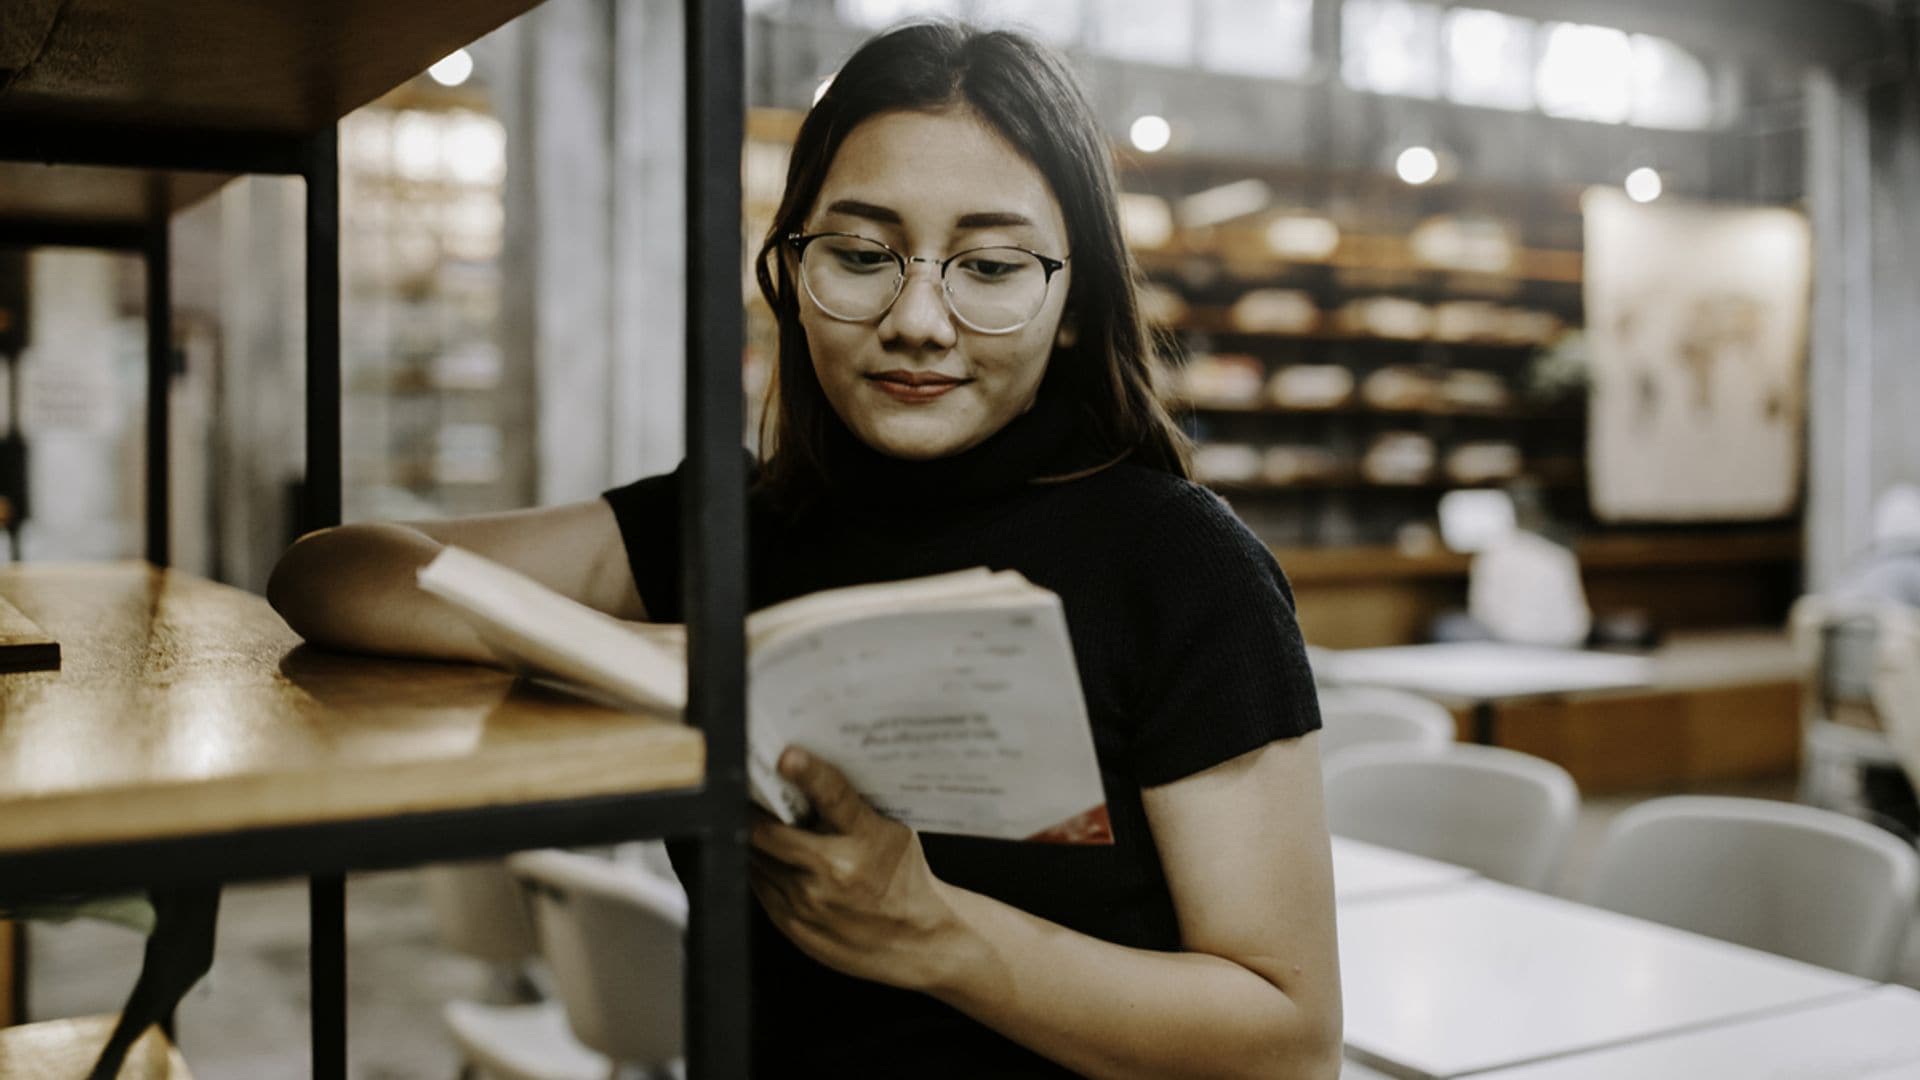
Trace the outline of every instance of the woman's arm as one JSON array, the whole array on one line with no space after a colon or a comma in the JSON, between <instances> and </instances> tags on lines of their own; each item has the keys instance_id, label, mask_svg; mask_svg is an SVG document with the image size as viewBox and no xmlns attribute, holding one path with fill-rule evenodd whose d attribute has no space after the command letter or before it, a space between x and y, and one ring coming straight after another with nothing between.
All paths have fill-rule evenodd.
<instances>
[{"instance_id":1,"label":"woman's arm","mask_svg":"<svg viewBox=\"0 0 1920 1080\"><path fill-rule=\"evenodd\" d=\"M993 899L940 883L927 869L914 833L872 811L832 768L811 760L782 769L806 790L834 835L817 835L763 821L755 827L755 890L773 919L804 951L838 970L931 994L1055 1061L1090 1077L1335 1077L1340 1070L1341 1016L1330 853L1321 801L1316 735L1271 744L1199 774L1144 792L1145 805L1170 886L1187 952L1169 954L1123 947L1062 928Z\"/></svg>"},{"instance_id":2,"label":"woman's arm","mask_svg":"<svg viewBox=\"0 0 1920 1080\"><path fill-rule=\"evenodd\" d=\"M413 524L363 523L320 530L300 538L278 561L268 582L267 599L296 632L315 645L333 649L497 664L497 659L450 606L419 589L414 575L447 543L461 546L511 567L580 602L625 619L646 619L611 507L601 498L553 507Z\"/></svg>"}]
</instances>

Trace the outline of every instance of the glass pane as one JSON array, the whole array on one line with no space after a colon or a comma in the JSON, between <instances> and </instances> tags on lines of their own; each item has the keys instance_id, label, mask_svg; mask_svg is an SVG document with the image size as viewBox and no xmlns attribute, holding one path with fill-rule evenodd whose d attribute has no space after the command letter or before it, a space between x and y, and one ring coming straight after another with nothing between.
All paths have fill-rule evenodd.
<instances>
[{"instance_id":1,"label":"glass pane","mask_svg":"<svg viewBox=\"0 0 1920 1080\"><path fill-rule=\"evenodd\" d=\"M1185 65L1192 61L1194 49L1194 13L1190 5L1162 0L1104 0L1094 8L1091 45L1096 52L1119 59L1166 65Z\"/></svg>"},{"instance_id":2,"label":"glass pane","mask_svg":"<svg viewBox=\"0 0 1920 1080\"><path fill-rule=\"evenodd\" d=\"M1079 43L1083 30L1083 12L1081 0L977 0L974 18L979 25L991 27L1006 27L1024 31L1038 39L1057 46L1069 46Z\"/></svg>"},{"instance_id":3,"label":"glass pane","mask_svg":"<svg viewBox=\"0 0 1920 1080\"><path fill-rule=\"evenodd\" d=\"M1540 110L1551 116L1620 124L1628 119L1632 105L1632 72L1633 50L1626 32L1598 26L1551 22L1542 29L1543 44L1536 79L1536 91Z\"/></svg>"},{"instance_id":4,"label":"glass pane","mask_svg":"<svg viewBox=\"0 0 1920 1080\"><path fill-rule=\"evenodd\" d=\"M1312 22L1313 0L1206 0L1198 52L1201 66L1217 71L1260 76L1295 78L1306 76L1312 65Z\"/></svg>"},{"instance_id":5,"label":"glass pane","mask_svg":"<svg viewBox=\"0 0 1920 1080\"><path fill-rule=\"evenodd\" d=\"M1342 12L1342 80L1358 90L1432 98L1439 92L1441 11L1436 5L1411 0L1347 0Z\"/></svg>"},{"instance_id":6,"label":"glass pane","mask_svg":"<svg viewBox=\"0 0 1920 1080\"><path fill-rule=\"evenodd\" d=\"M1462 104L1525 111L1533 107L1533 21L1482 9L1460 8L1447 12L1445 35L1447 66L1447 97Z\"/></svg>"},{"instance_id":7,"label":"glass pane","mask_svg":"<svg viewBox=\"0 0 1920 1080\"><path fill-rule=\"evenodd\" d=\"M958 17L961 13L959 0L834 0L835 11L841 21L856 26L875 29L887 27L904 20L920 17Z\"/></svg>"},{"instance_id":8,"label":"glass pane","mask_svg":"<svg viewBox=\"0 0 1920 1080\"><path fill-rule=\"evenodd\" d=\"M1713 125L1715 110L1713 80L1705 64L1697 57L1671 41L1647 35L1632 35L1633 95L1632 119L1635 124L1647 127L1681 129L1701 129Z\"/></svg>"}]
</instances>

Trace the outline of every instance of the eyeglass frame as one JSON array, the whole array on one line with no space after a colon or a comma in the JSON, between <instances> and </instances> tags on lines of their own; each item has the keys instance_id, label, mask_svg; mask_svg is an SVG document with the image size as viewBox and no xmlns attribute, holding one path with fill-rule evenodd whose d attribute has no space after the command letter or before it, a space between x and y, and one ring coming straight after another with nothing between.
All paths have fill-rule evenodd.
<instances>
[{"instance_id":1,"label":"eyeglass frame","mask_svg":"<svg viewBox=\"0 0 1920 1080\"><path fill-rule=\"evenodd\" d=\"M1013 326L991 330L980 328L960 314L954 306L952 293L946 277L948 267L960 257L979 251L1001 249L1019 251L1038 259L1044 272L1041 308L1050 292L1052 277L1066 266L1072 255L1055 258L1016 244L987 244L961 250L943 258L904 255L883 241L862 234L840 231L823 231L812 233L787 233L783 240L794 249L797 272L804 261L806 247L816 240L829 237L841 237L860 240L876 245L894 258L897 269L893 295L875 314L862 318L852 318L836 314L824 306L815 295L803 272L796 273L802 287L818 308L833 318L853 322L883 319L903 295L910 263L924 263L938 266L939 290L947 310L958 322L977 333L993 335L1013 333L1025 327L1039 314L1039 310Z\"/></svg>"}]
</instances>

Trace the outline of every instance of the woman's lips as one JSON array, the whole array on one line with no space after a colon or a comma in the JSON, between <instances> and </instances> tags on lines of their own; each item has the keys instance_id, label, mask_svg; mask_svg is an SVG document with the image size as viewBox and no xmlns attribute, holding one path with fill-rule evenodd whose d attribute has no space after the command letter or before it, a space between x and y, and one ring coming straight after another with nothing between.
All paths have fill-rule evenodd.
<instances>
[{"instance_id":1,"label":"woman's lips","mask_svg":"<svg viewBox=\"0 0 1920 1080\"><path fill-rule=\"evenodd\" d=\"M951 390L970 381L928 373L902 372L886 372L866 377L872 384L895 400L907 403L923 403L935 400Z\"/></svg>"}]
</instances>

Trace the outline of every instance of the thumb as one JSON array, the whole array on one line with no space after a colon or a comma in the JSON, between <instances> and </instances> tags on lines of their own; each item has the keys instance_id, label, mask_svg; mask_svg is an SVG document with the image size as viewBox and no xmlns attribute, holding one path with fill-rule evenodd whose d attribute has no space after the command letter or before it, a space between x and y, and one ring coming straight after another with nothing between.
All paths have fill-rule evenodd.
<instances>
[{"instance_id":1,"label":"thumb","mask_svg":"<svg viewBox=\"0 0 1920 1080\"><path fill-rule=\"evenodd\" d=\"M862 827L874 812L837 768L797 746L789 746L779 760L779 771L806 795L822 821L837 833L851 833Z\"/></svg>"}]
</instances>

